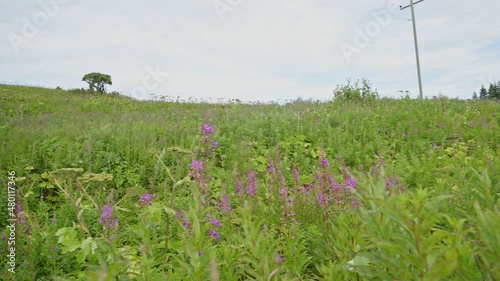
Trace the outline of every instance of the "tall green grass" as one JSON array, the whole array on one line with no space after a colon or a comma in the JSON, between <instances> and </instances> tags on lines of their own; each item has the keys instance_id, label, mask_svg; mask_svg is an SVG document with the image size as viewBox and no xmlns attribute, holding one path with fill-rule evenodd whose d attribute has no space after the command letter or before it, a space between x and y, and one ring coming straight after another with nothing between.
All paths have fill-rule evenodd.
<instances>
[{"instance_id":1,"label":"tall green grass","mask_svg":"<svg viewBox=\"0 0 500 281\"><path fill-rule=\"evenodd\" d=\"M366 103L297 101L284 104L222 104L138 101L120 96L16 86L0 85L0 171L6 191L9 170L16 172L19 210L15 214L26 223L17 223L16 274L5 274L6 280L263 280L498 280L500 273L500 212L498 201L500 194L500 107L499 103L440 99L433 100L381 99ZM7 236L7 195L7 191L0 194L4 211L0 213L0 227ZM105 210L104 205L113 207L110 219L118 219L118 227L99 223ZM203 162L203 170L197 171L189 167L193 160ZM140 202L142 194L155 194L150 204ZM214 126L214 134L203 134L202 124ZM247 188L254 183L256 195L247 194ZM2 253L2 266L7 270L7 257ZM7 253L7 240L2 240L2 249Z\"/></svg>"}]
</instances>

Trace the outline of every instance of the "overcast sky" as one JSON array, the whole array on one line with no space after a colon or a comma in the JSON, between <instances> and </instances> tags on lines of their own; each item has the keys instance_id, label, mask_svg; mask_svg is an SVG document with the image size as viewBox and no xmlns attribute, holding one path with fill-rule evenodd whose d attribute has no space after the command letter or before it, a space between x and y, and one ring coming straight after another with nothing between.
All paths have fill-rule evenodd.
<instances>
[{"instance_id":1,"label":"overcast sky","mask_svg":"<svg viewBox=\"0 0 500 281\"><path fill-rule=\"evenodd\" d=\"M412 97L418 97L418 80L410 9L399 10L399 5L408 5L410 0L360 0L356 1L322 0L172 0L132 1L23 0L25 1L0 1L0 83L69 88L87 87L80 79L88 72L101 72L112 76L113 84L107 89L139 98L146 98L152 93L190 99L240 99L246 101L282 101L298 98L329 99L336 85L346 83L347 79L368 78L382 96L400 97L398 90L410 91ZM481 86L500 80L500 0L427 0L415 5L415 9L424 93L428 97L440 94L451 97L468 98Z\"/></svg>"}]
</instances>

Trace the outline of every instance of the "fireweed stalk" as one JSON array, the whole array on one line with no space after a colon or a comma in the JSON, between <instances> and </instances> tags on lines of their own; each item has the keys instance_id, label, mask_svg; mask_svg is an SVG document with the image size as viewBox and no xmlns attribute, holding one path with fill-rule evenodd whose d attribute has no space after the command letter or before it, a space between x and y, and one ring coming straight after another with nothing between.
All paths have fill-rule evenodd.
<instances>
[{"instance_id":1,"label":"fireweed stalk","mask_svg":"<svg viewBox=\"0 0 500 281\"><path fill-rule=\"evenodd\" d=\"M207 214L207 218L208 218L211 225L212 230L209 230L208 232L208 236L211 237L212 237L218 242L220 241L220 237L219 233L217 229L221 227L221 224L219 220L213 217L209 214Z\"/></svg>"},{"instance_id":2,"label":"fireweed stalk","mask_svg":"<svg viewBox=\"0 0 500 281\"><path fill-rule=\"evenodd\" d=\"M143 239L142 244L140 248L140 250L143 256L146 257L147 253L147 243L149 236L149 229L150 229L147 225L147 221L148 221L147 217L148 213L148 207L152 205L152 201L156 198L156 194L152 194L144 193L139 200L140 206L143 210L141 218L141 221L143 233L142 237Z\"/></svg>"},{"instance_id":3,"label":"fireweed stalk","mask_svg":"<svg viewBox=\"0 0 500 281\"><path fill-rule=\"evenodd\" d=\"M209 223L210 227L207 235L214 238L217 243L220 239L220 235L218 230L221 226L220 220L210 215L208 208L211 201L211 194L207 187L210 180L206 175L209 174L206 170L210 167L209 164L215 155L216 150L220 144L211 136L214 134L214 130L212 126L208 124L203 124L201 130L199 143L200 143L199 147L195 149L196 156L194 157L189 165L190 170L189 175L194 179L195 187L194 193L195 193L199 204L195 204L194 208L197 213L202 212L205 207L207 212L208 211L205 223ZM226 194L218 203L215 207L219 212L220 214L224 215L231 211L231 207L229 202L229 198ZM191 225L184 214L181 212L177 212L177 217L189 233L191 233ZM200 250L200 254L204 251Z\"/></svg>"},{"instance_id":4,"label":"fireweed stalk","mask_svg":"<svg viewBox=\"0 0 500 281\"><path fill-rule=\"evenodd\" d=\"M248 181L246 189L246 194L252 198L253 198L256 196L257 192L257 181L254 170L253 172L251 169L248 173Z\"/></svg>"},{"instance_id":5,"label":"fireweed stalk","mask_svg":"<svg viewBox=\"0 0 500 281\"><path fill-rule=\"evenodd\" d=\"M284 187L286 188L283 188L278 191L279 195L279 207L282 211L282 214L284 222L285 229L289 232L290 230L289 224L295 215L295 214L290 208L293 203L293 199L290 196L288 188ZM294 219L294 223L298 224L298 220ZM288 233L288 236L290 236L290 233Z\"/></svg>"},{"instance_id":6,"label":"fireweed stalk","mask_svg":"<svg viewBox=\"0 0 500 281\"><path fill-rule=\"evenodd\" d=\"M320 171L315 176L317 182L318 188L318 203L323 209L323 216L324 222L328 222L328 202L329 200L327 190L329 184L332 180L332 176L329 169L330 165L323 151L322 150L322 155L319 164Z\"/></svg>"},{"instance_id":7,"label":"fireweed stalk","mask_svg":"<svg viewBox=\"0 0 500 281\"><path fill-rule=\"evenodd\" d=\"M266 182L266 197L269 200L270 196L268 195L270 195L272 191L272 187L277 185L276 178L276 171L274 163L272 160L269 160L268 163L268 167L267 171L269 179ZM268 205L269 203L269 201L268 200Z\"/></svg>"},{"instance_id":8,"label":"fireweed stalk","mask_svg":"<svg viewBox=\"0 0 500 281\"><path fill-rule=\"evenodd\" d=\"M100 217L99 224L103 225L104 232L106 237L108 237L110 244L112 244L114 240L114 239L118 233L118 218L113 218L113 205L111 204L109 205L104 205L102 209L102 212Z\"/></svg>"},{"instance_id":9,"label":"fireweed stalk","mask_svg":"<svg viewBox=\"0 0 500 281\"><path fill-rule=\"evenodd\" d=\"M206 178L206 174L205 170L210 160L214 157L219 144L212 136L214 134L214 130L212 126L208 124L203 124L201 130L199 144L200 142L200 146L195 149L196 156L192 160L192 161L189 165L190 173L199 189L202 204L207 204L208 200L208 197L210 197L209 191L206 187L209 180Z\"/></svg>"},{"instance_id":10,"label":"fireweed stalk","mask_svg":"<svg viewBox=\"0 0 500 281\"><path fill-rule=\"evenodd\" d=\"M340 189L337 189L339 193L336 198L337 198L337 202L339 207L346 207L349 203L351 207L356 207L360 205L360 203L354 199L354 194L357 188L357 182L355 178L349 173L348 168L344 160L340 157L339 161L341 164L341 171L343 176L344 182L343 186L339 184Z\"/></svg>"}]
</instances>

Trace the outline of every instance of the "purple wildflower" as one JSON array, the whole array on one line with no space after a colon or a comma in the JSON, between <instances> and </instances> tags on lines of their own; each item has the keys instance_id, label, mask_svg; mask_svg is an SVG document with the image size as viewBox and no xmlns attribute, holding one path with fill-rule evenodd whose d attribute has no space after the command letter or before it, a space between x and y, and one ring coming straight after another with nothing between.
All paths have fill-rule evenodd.
<instances>
[{"instance_id":1,"label":"purple wildflower","mask_svg":"<svg viewBox=\"0 0 500 281\"><path fill-rule=\"evenodd\" d=\"M315 187L314 184L307 184L309 185L305 185L303 188L303 193L308 196L309 195L309 191Z\"/></svg>"},{"instance_id":2,"label":"purple wildflower","mask_svg":"<svg viewBox=\"0 0 500 281\"><path fill-rule=\"evenodd\" d=\"M212 126L207 124L205 124L202 126L203 134L207 135L208 134L214 134L214 130Z\"/></svg>"},{"instance_id":3,"label":"purple wildflower","mask_svg":"<svg viewBox=\"0 0 500 281\"><path fill-rule=\"evenodd\" d=\"M326 168L330 167L329 166L329 163L327 159L325 158L327 157L322 157L319 164L319 167Z\"/></svg>"},{"instance_id":4,"label":"purple wildflower","mask_svg":"<svg viewBox=\"0 0 500 281\"><path fill-rule=\"evenodd\" d=\"M26 225L26 213L24 212L20 212L19 214L18 212L19 219L20 220L18 220L20 224L25 225Z\"/></svg>"},{"instance_id":5,"label":"purple wildflower","mask_svg":"<svg viewBox=\"0 0 500 281\"><path fill-rule=\"evenodd\" d=\"M386 189L389 189L396 184L396 181L393 179L386 179Z\"/></svg>"},{"instance_id":6,"label":"purple wildflower","mask_svg":"<svg viewBox=\"0 0 500 281\"><path fill-rule=\"evenodd\" d=\"M105 205L103 207L103 213L101 214L101 218L99 222L99 224L100 224L106 227L113 228L117 227L118 223L118 218L112 219L112 212L113 210L111 206Z\"/></svg>"},{"instance_id":7,"label":"purple wildflower","mask_svg":"<svg viewBox=\"0 0 500 281\"><path fill-rule=\"evenodd\" d=\"M20 204L17 204L16 207L16 211L19 223L23 225L27 224L26 223L26 213L22 211L22 208Z\"/></svg>"},{"instance_id":8,"label":"purple wildflower","mask_svg":"<svg viewBox=\"0 0 500 281\"><path fill-rule=\"evenodd\" d=\"M213 142L213 147L216 148L219 146L219 143L216 141Z\"/></svg>"},{"instance_id":9,"label":"purple wildflower","mask_svg":"<svg viewBox=\"0 0 500 281\"><path fill-rule=\"evenodd\" d=\"M239 182L236 183L236 187L235 190L236 188L236 192L240 197L242 194L242 184Z\"/></svg>"},{"instance_id":10,"label":"purple wildflower","mask_svg":"<svg viewBox=\"0 0 500 281\"><path fill-rule=\"evenodd\" d=\"M273 161L269 161L268 164L268 168L267 172L274 175L276 172Z\"/></svg>"},{"instance_id":11,"label":"purple wildflower","mask_svg":"<svg viewBox=\"0 0 500 281\"><path fill-rule=\"evenodd\" d=\"M199 258L203 253L203 250L200 250L198 253Z\"/></svg>"},{"instance_id":12,"label":"purple wildflower","mask_svg":"<svg viewBox=\"0 0 500 281\"><path fill-rule=\"evenodd\" d=\"M256 194L257 178L256 180L255 174L253 171L249 171L248 176L248 184L246 189L246 193L250 196L255 196Z\"/></svg>"},{"instance_id":13,"label":"purple wildflower","mask_svg":"<svg viewBox=\"0 0 500 281\"><path fill-rule=\"evenodd\" d=\"M187 220L185 215L184 213L180 211L176 211L176 215L175 215L177 219L181 221L182 225L187 229L189 230L190 228L190 224L188 220Z\"/></svg>"},{"instance_id":14,"label":"purple wildflower","mask_svg":"<svg viewBox=\"0 0 500 281\"><path fill-rule=\"evenodd\" d=\"M210 236L214 238L218 243L220 239L220 236L218 232L219 231L214 230L213 231L209 231L208 234L208 236Z\"/></svg>"},{"instance_id":15,"label":"purple wildflower","mask_svg":"<svg viewBox=\"0 0 500 281\"><path fill-rule=\"evenodd\" d=\"M318 205L323 206L327 206L327 201L328 199L322 191L319 191L317 197L318 195Z\"/></svg>"},{"instance_id":16,"label":"purple wildflower","mask_svg":"<svg viewBox=\"0 0 500 281\"><path fill-rule=\"evenodd\" d=\"M356 185L356 181L354 177L350 177L346 179L345 182L346 186L353 187L357 186Z\"/></svg>"},{"instance_id":17,"label":"purple wildflower","mask_svg":"<svg viewBox=\"0 0 500 281\"><path fill-rule=\"evenodd\" d=\"M221 227L221 225L220 221L215 218L210 218L210 223L215 226L217 227Z\"/></svg>"},{"instance_id":18,"label":"purple wildflower","mask_svg":"<svg viewBox=\"0 0 500 281\"><path fill-rule=\"evenodd\" d=\"M190 162L189 166L192 171L202 171L203 169L203 163L202 161L198 161L194 159L193 159L191 163Z\"/></svg>"},{"instance_id":19,"label":"purple wildflower","mask_svg":"<svg viewBox=\"0 0 500 281\"><path fill-rule=\"evenodd\" d=\"M296 186L298 186L300 182L300 177L299 172L295 165L294 165L292 170L294 181Z\"/></svg>"},{"instance_id":20,"label":"purple wildflower","mask_svg":"<svg viewBox=\"0 0 500 281\"><path fill-rule=\"evenodd\" d=\"M222 200L218 202L217 209L220 211L231 211L232 209L229 202L230 198L226 195L225 194Z\"/></svg>"},{"instance_id":21,"label":"purple wildflower","mask_svg":"<svg viewBox=\"0 0 500 281\"><path fill-rule=\"evenodd\" d=\"M146 205L150 205L152 204L152 200L156 197L156 194L150 194L146 193L141 196L140 203L142 207Z\"/></svg>"},{"instance_id":22,"label":"purple wildflower","mask_svg":"<svg viewBox=\"0 0 500 281\"><path fill-rule=\"evenodd\" d=\"M404 191L406 187L405 186L400 184L399 179L396 177L392 178L390 178L386 179L386 189L388 190L392 189L397 188L401 191Z\"/></svg>"},{"instance_id":23,"label":"purple wildflower","mask_svg":"<svg viewBox=\"0 0 500 281\"><path fill-rule=\"evenodd\" d=\"M281 263L284 261L283 257L281 257L277 252L275 256L276 262Z\"/></svg>"},{"instance_id":24,"label":"purple wildflower","mask_svg":"<svg viewBox=\"0 0 500 281\"><path fill-rule=\"evenodd\" d=\"M286 195L288 190L286 189L288 188L283 188L279 190L279 194L282 195Z\"/></svg>"}]
</instances>

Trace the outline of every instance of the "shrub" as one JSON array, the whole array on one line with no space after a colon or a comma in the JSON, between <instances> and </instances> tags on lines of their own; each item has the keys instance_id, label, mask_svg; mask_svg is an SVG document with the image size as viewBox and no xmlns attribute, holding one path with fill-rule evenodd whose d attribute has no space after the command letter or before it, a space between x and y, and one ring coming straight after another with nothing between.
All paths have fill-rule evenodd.
<instances>
[{"instance_id":1,"label":"shrub","mask_svg":"<svg viewBox=\"0 0 500 281\"><path fill-rule=\"evenodd\" d=\"M350 77L346 85L338 85L336 89L333 92L335 101L352 101L356 102L363 101L371 101L377 99L379 96L377 90L373 90L372 86L370 81L364 78L360 83L359 79L352 83Z\"/></svg>"}]
</instances>

